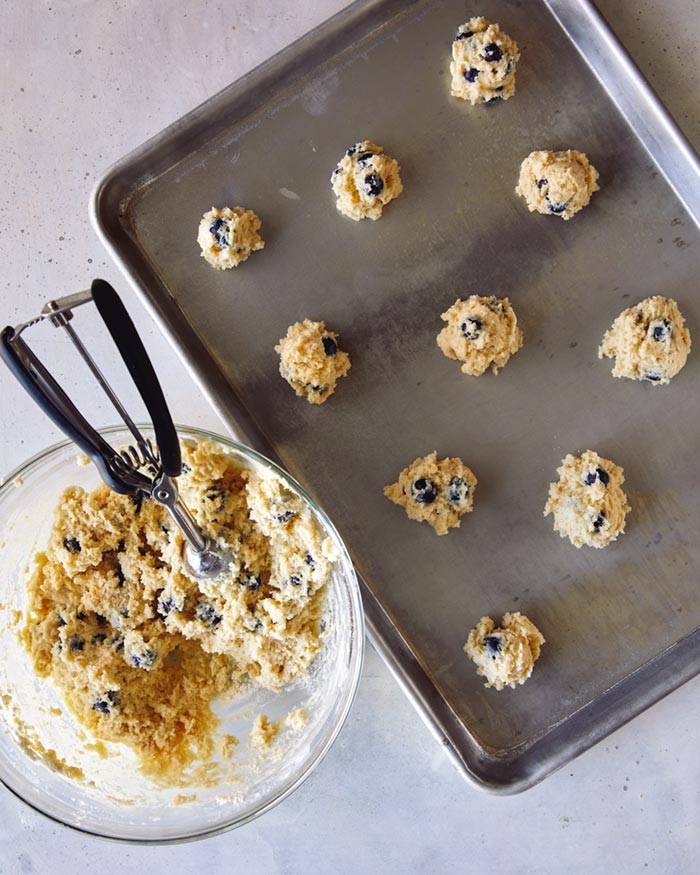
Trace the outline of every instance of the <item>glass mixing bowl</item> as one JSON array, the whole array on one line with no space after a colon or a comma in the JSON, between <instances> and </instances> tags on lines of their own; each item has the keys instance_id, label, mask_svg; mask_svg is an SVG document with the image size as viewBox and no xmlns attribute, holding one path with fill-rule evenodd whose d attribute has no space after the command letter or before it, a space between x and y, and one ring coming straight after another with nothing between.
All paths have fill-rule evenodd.
<instances>
[{"instance_id":1,"label":"glass mixing bowl","mask_svg":"<svg viewBox=\"0 0 700 875\"><path fill-rule=\"evenodd\" d=\"M205 837L242 824L265 812L297 788L326 754L339 733L353 701L360 677L364 648L364 625L358 584L350 558L334 526L313 500L289 475L261 455L224 437L190 427L177 427L181 440L214 440L245 468L271 471L307 503L321 531L335 544L338 553L327 588L323 620L324 640L307 678L277 693L254 687L238 698L223 694L212 706L222 722L219 732L235 735L241 740L231 759L218 761L210 775L195 785L162 788L140 773L135 755L123 744L100 745L78 724L49 679L37 677L18 635L27 601L26 584L35 552L46 545L59 496L70 484L92 489L101 481L93 464L78 465L78 450L70 441L55 445L12 472L0 488L0 682L0 781L29 805L61 823L90 834L133 842L162 843ZM262 712L275 721L302 707L308 720L303 727L283 732L264 757L246 744L254 717ZM102 431L108 442L117 447L134 442L123 426ZM148 428L141 429L147 437L154 437Z\"/></svg>"}]
</instances>

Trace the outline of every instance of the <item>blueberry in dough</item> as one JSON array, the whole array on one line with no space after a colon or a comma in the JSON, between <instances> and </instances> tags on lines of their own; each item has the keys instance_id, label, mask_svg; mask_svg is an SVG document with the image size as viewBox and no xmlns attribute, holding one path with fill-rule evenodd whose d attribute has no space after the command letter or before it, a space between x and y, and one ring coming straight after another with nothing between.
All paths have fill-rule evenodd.
<instances>
[{"instance_id":1,"label":"blueberry in dough","mask_svg":"<svg viewBox=\"0 0 700 875\"><path fill-rule=\"evenodd\" d=\"M482 320L472 317L468 317L466 321L461 326L462 334L469 340L476 340L483 326Z\"/></svg>"},{"instance_id":2,"label":"blueberry in dough","mask_svg":"<svg viewBox=\"0 0 700 875\"><path fill-rule=\"evenodd\" d=\"M100 713L107 715L111 714L113 709L121 705L121 698L118 691L110 690L104 695L96 699L92 706L92 709Z\"/></svg>"},{"instance_id":3,"label":"blueberry in dough","mask_svg":"<svg viewBox=\"0 0 700 875\"><path fill-rule=\"evenodd\" d=\"M130 656L131 664L135 667L148 670L154 665L157 659L158 655L157 651L153 649L146 649L139 652L132 652Z\"/></svg>"},{"instance_id":4,"label":"blueberry in dough","mask_svg":"<svg viewBox=\"0 0 700 875\"><path fill-rule=\"evenodd\" d=\"M594 530L598 531L604 526L606 522L606 518L605 514L601 511L597 515L592 521L592 525Z\"/></svg>"},{"instance_id":5,"label":"blueberry in dough","mask_svg":"<svg viewBox=\"0 0 700 875\"><path fill-rule=\"evenodd\" d=\"M229 236L228 238L229 229L226 221L222 218L216 218L210 226L210 231L214 236L219 247L224 248L229 246Z\"/></svg>"},{"instance_id":6,"label":"blueberry in dough","mask_svg":"<svg viewBox=\"0 0 700 875\"><path fill-rule=\"evenodd\" d=\"M609 476L606 470L598 466L595 471L589 472L584 479L585 485L593 485L598 479L605 487L609 482Z\"/></svg>"},{"instance_id":7,"label":"blueberry in dough","mask_svg":"<svg viewBox=\"0 0 700 875\"><path fill-rule=\"evenodd\" d=\"M483 55L484 59L488 61L497 61L501 60L502 56L502 52L498 45L492 42L485 47Z\"/></svg>"},{"instance_id":8,"label":"blueberry in dough","mask_svg":"<svg viewBox=\"0 0 700 875\"><path fill-rule=\"evenodd\" d=\"M369 174L364 178L365 189L369 195L376 196L380 194L384 187L384 183L380 176L376 174Z\"/></svg>"},{"instance_id":9,"label":"blueberry in dough","mask_svg":"<svg viewBox=\"0 0 700 875\"><path fill-rule=\"evenodd\" d=\"M63 545L66 550L70 553L75 554L81 552L81 545L78 539L73 537L66 537L63 541Z\"/></svg>"},{"instance_id":10,"label":"blueberry in dough","mask_svg":"<svg viewBox=\"0 0 700 875\"><path fill-rule=\"evenodd\" d=\"M335 356L337 353L337 344L333 337L326 335L325 334L322 338L323 347L326 355L331 356Z\"/></svg>"},{"instance_id":11,"label":"blueberry in dough","mask_svg":"<svg viewBox=\"0 0 700 875\"><path fill-rule=\"evenodd\" d=\"M489 635L484 640L484 647L489 656L496 658L502 651L502 642L500 637L496 635Z\"/></svg>"},{"instance_id":12,"label":"blueberry in dough","mask_svg":"<svg viewBox=\"0 0 700 875\"><path fill-rule=\"evenodd\" d=\"M669 319L665 318L656 322L651 324L653 339L658 342L663 342L671 338L673 333L673 326Z\"/></svg>"},{"instance_id":13,"label":"blueberry in dough","mask_svg":"<svg viewBox=\"0 0 700 875\"><path fill-rule=\"evenodd\" d=\"M210 503L209 510L216 514L222 513L226 505L226 492L220 487L215 487L209 488L205 494L205 499Z\"/></svg>"},{"instance_id":14,"label":"blueberry in dough","mask_svg":"<svg viewBox=\"0 0 700 875\"><path fill-rule=\"evenodd\" d=\"M437 497L437 490L434 483L430 479L424 478L417 478L411 486L411 496L414 501L423 504L429 504L435 501Z\"/></svg>"},{"instance_id":15,"label":"blueberry in dough","mask_svg":"<svg viewBox=\"0 0 700 875\"><path fill-rule=\"evenodd\" d=\"M556 214L560 214L565 212L569 203L552 203L547 197L546 199L549 213Z\"/></svg>"},{"instance_id":16,"label":"blueberry in dough","mask_svg":"<svg viewBox=\"0 0 700 875\"><path fill-rule=\"evenodd\" d=\"M249 571L245 571L241 573L237 579L239 584L252 592L258 590L261 584L261 580L260 577L255 575Z\"/></svg>"},{"instance_id":17,"label":"blueberry in dough","mask_svg":"<svg viewBox=\"0 0 700 875\"><path fill-rule=\"evenodd\" d=\"M197 619L209 628L214 628L221 623L222 617L217 612L213 605L208 601L200 601L195 608L195 615Z\"/></svg>"},{"instance_id":18,"label":"blueberry in dough","mask_svg":"<svg viewBox=\"0 0 700 875\"><path fill-rule=\"evenodd\" d=\"M460 504L468 498L470 491L470 484L461 477L453 477L450 481L447 487L447 497L449 501L456 504Z\"/></svg>"},{"instance_id":19,"label":"blueberry in dough","mask_svg":"<svg viewBox=\"0 0 700 875\"><path fill-rule=\"evenodd\" d=\"M288 511L281 512L276 515L275 519L278 524L283 525L288 522L296 516L296 511L292 510L286 510Z\"/></svg>"},{"instance_id":20,"label":"blueberry in dough","mask_svg":"<svg viewBox=\"0 0 700 875\"><path fill-rule=\"evenodd\" d=\"M171 597L161 598L158 603L157 610L161 617L166 618L175 608L175 600Z\"/></svg>"}]
</instances>

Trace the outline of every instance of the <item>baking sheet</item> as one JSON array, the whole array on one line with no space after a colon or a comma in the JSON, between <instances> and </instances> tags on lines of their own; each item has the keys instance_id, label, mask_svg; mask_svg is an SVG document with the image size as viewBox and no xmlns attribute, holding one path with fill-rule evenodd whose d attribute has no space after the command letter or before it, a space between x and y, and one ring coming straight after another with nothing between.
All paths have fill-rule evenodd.
<instances>
[{"instance_id":1,"label":"baking sheet","mask_svg":"<svg viewBox=\"0 0 700 875\"><path fill-rule=\"evenodd\" d=\"M331 514L361 574L372 637L427 721L468 778L490 789L512 791L529 786L700 669L698 598L700 501L696 477L699 366L693 354L683 372L664 388L611 379L611 363L595 356L602 335L620 310L653 293L676 298L692 332L700 336L696 164L686 145L587 3L359 2L198 109L120 163L98 186L93 207L97 228L231 428L261 451L276 456ZM631 511L627 534L604 551L577 550L556 535L541 512L562 456L590 448L624 466ZM525 334L525 346L498 376L466 377L435 346L442 310L471 293L509 295ZM474 513L445 538L409 520L381 492L412 459L432 451L462 457L479 478ZM450 43L458 25L476 13L497 21L521 46L515 99L475 109L449 96ZM461 649L468 632L482 614L500 615L520 609L535 621L548 639L531 681L514 691L486 690ZM570 222L529 213L513 192L522 158L538 148L585 150L600 173L601 192ZM274 347L290 323L305 318L326 320L352 358L352 370L326 405L311 408L279 378ZM345 148L363 137L382 144L400 163L405 190L378 222L353 223L336 213L328 179ZM246 205L262 216L266 248L235 271L215 272L200 258L195 238L199 218L211 205Z\"/></svg>"}]
</instances>

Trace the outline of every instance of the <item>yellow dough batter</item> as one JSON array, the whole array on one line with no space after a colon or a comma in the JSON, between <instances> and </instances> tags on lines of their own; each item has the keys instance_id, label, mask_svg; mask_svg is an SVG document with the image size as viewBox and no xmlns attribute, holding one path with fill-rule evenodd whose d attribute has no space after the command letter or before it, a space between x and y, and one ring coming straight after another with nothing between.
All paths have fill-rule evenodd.
<instances>
[{"instance_id":1,"label":"yellow dough batter","mask_svg":"<svg viewBox=\"0 0 700 875\"><path fill-rule=\"evenodd\" d=\"M154 501L115 494L103 484L90 493L73 486L61 496L47 550L37 555L35 570L28 584L29 604L22 636L38 674L52 679L77 717L99 740L125 743L136 752L146 773L175 778L183 767L216 754L213 732L219 723L209 704L222 691L255 684L275 691L305 675L320 646L320 617L326 584L335 555L331 540L324 539L307 506L272 473L260 474L243 468L216 444L183 445L183 472L178 482L183 499L207 533L234 556L227 572L213 580L197 581L188 574L182 559L183 538L165 510Z\"/></svg>"},{"instance_id":2,"label":"yellow dough batter","mask_svg":"<svg viewBox=\"0 0 700 875\"><path fill-rule=\"evenodd\" d=\"M440 316L447 324L436 337L437 343L445 356L463 362L461 372L478 377L490 368L495 375L523 345L523 335L517 324L517 318L508 299L499 299L494 296L473 295L465 300L459 300Z\"/></svg>"},{"instance_id":3,"label":"yellow dough batter","mask_svg":"<svg viewBox=\"0 0 700 875\"><path fill-rule=\"evenodd\" d=\"M376 220L380 218L386 205L401 194L403 187L400 176L400 168L398 162L385 154L382 147L366 139L351 146L337 165L331 177L331 185L336 198L336 204L338 211L356 221L366 218Z\"/></svg>"},{"instance_id":4,"label":"yellow dough batter","mask_svg":"<svg viewBox=\"0 0 700 875\"><path fill-rule=\"evenodd\" d=\"M567 537L576 548L586 545L601 549L616 539L625 529L625 519L630 507L622 487L624 480L623 469L607 459L600 457L595 451L587 450L579 456L567 455L558 469L559 480L550 484L549 497L544 510L545 517L551 513L554 518L554 528L562 538Z\"/></svg>"},{"instance_id":5,"label":"yellow dough batter","mask_svg":"<svg viewBox=\"0 0 700 875\"><path fill-rule=\"evenodd\" d=\"M599 190L597 170L590 163L586 155L578 150L569 150L556 152L542 150L533 152L524 159L521 166L516 193L524 198L530 211L535 211L547 215L557 215L567 221L589 203L592 194Z\"/></svg>"},{"instance_id":6,"label":"yellow dough batter","mask_svg":"<svg viewBox=\"0 0 700 875\"><path fill-rule=\"evenodd\" d=\"M452 95L468 101L473 105L508 99L515 94L515 74L519 53L517 43L501 31L498 24L493 24L482 17L474 17L460 27L452 44L452 61L450 66Z\"/></svg>"},{"instance_id":7,"label":"yellow dough batter","mask_svg":"<svg viewBox=\"0 0 700 875\"><path fill-rule=\"evenodd\" d=\"M432 526L438 535L446 535L451 527L460 527L462 515L473 511L474 492L478 481L469 467L456 457L439 460L435 452L415 460L399 474L398 481L384 488L384 496L404 509L409 518L418 521L425 521Z\"/></svg>"},{"instance_id":8,"label":"yellow dough batter","mask_svg":"<svg viewBox=\"0 0 700 875\"><path fill-rule=\"evenodd\" d=\"M240 207L231 208L227 207L221 208L212 207L210 211L204 214L200 222L197 240L200 246L202 257L216 269L224 270L237 266L248 258L252 253L264 247L264 242L258 232L262 224L260 218L251 210Z\"/></svg>"},{"instance_id":9,"label":"yellow dough batter","mask_svg":"<svg viewBox=\"0 0 700 875\"><path fill-rule=\"evenodd\" d=\"M691 346L690 333L675 301L656 294L621 312L605 335L598 352L599 358L607 357L615 359L612 373L614 377L646 381L655 386L667 384L685 365Z\"/></svg>"},{"instance_id":10,"label":"yellow dough batter","mask_svg":"<svg viewBox=\"0 0 700 875\"><path fill-rule=\"evenodd\" d=\"M337 342L338 336L334 332L327 330L324 322L317 322L308 319L291 325L284 337L274 349L280 356L280 374L294 390L297 396L305 398L310 404L321 405L334 392L339 379L347 374L351 366L350 359L347 353L339 349Z\"/></svg>"},{"instance_id":11,"label":"yellow dough batter","mask_svg":"<svg viewBox=\"0 0 700 875\"><path fill-rule=\"evenodd\" d=\"M503 615L501 627L497 628L493 620L488 616L482 617L477 625L471 632L463 649L476 665L478 674L486 678L485 686L501 690L506 686L513 688L523 683L531 676L535 661L539 658L541 646L546 640L534 624L524 615L518 612Z\"/></svg>"}]
</instances>

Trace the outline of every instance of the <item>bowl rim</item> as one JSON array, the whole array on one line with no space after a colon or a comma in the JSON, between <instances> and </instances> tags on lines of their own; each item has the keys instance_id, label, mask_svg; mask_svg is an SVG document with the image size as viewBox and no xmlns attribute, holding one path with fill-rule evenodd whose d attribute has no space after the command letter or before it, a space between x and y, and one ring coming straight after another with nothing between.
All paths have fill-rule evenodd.
<instances>
[{"instance_id":1,"label":"bowl rim","mask_svg":"<svg viewBox=\"0 0 700 875\"><path fill-rule=\"evenodd\" d=\"M329 517L316 501L292 475L275 462L256 450L229 437L206 429L177 422L175 426L177 433L186 439L190 436L218 442L271 469L298 492L337 540L351 573L348 579L348 588L353 609L351 615L355 628L356 650L353 675L345 703L333 729L324 743L309 758L295 778L286 784L280 793L262 803L244 817L224 822L209 828L172 837L133 837L114 834L110 835L64 820L27 799L0 776L0 785L27 806L50 820L78 833L121 844L138 845L174 845L216 836L247 824L269 811L287 798L301 786L326 756L343 728L357 695L365 657L366 635L363 605L356 570L343 540ZM16 488L15 481L27 475L48 458L73 445L79 454L80 450L70 438L57 442L36 453L5 475L0 485L0 502L9 491ZM130 431L124 423L96 429L104 437ZM153 431L152 423L135 423L141 432Z\"/></svg>"}]
</instances>

